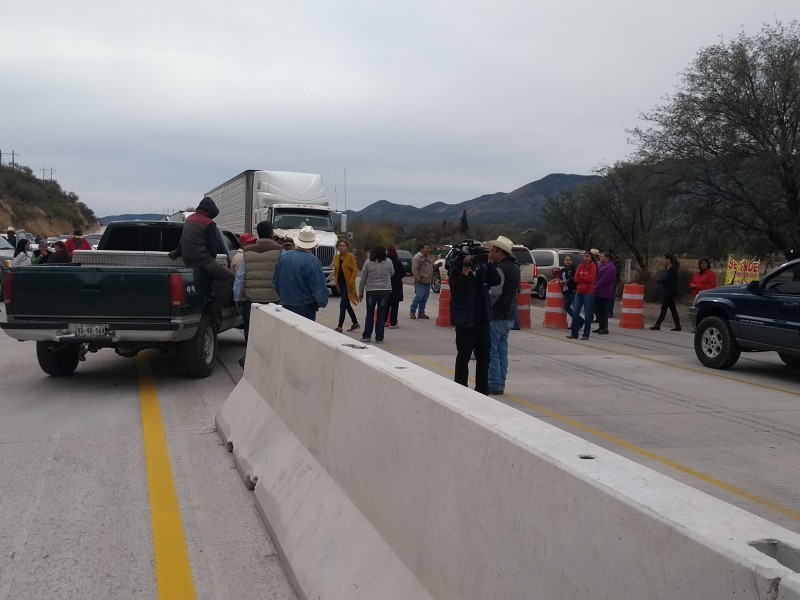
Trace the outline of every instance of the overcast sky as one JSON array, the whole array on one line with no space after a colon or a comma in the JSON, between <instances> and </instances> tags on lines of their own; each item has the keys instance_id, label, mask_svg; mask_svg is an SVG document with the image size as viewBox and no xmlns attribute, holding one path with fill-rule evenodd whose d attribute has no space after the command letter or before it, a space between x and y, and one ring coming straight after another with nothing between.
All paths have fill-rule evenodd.
<instances>
[{"instance_id":1,"label":"overcast sky","mask_svg":"<svg viewBox=\"0 0 800 600\"><path fill-rule=\"evenodd\" d=\"M98 0L0 0L0 148L3 164L10 163L12 149L40 178L44 169L101 216L131 212L164 212L196 205L205 192L247 168L322 173L332 206L358 210L380 199L419 207L438 201L457 203L486 193L507 192L555 172L591 174L597 167L624 159L632 152L624 129L640 125L639 117L672 92L699 49L744 33L756 34L764 24L800 18L799 0L605 0L458 0L383 2L372 0L270 0L102 2Z\"/></svg>"}]
</instances>

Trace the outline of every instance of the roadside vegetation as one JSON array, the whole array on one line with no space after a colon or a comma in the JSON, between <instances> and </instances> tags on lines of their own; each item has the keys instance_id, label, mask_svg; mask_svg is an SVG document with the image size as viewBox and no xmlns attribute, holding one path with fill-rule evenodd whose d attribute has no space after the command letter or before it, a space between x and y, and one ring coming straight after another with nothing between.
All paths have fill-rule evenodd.
<instances>
[{"instance_id":1,"label":"roadside vegetation","mask_svg":"<svg viewBox=\"0 0 800 600\"><path fill-rule=\"evenodd\" d=\"M8 225L34 234L55 235L69 233L75 228L88 228L97 221L93 211L87 206L72 192L64 192L56 180L44 180L36 178L31 169L25 166L0 166L0 226L4 232Z\"/></svg>"}]
</instances>

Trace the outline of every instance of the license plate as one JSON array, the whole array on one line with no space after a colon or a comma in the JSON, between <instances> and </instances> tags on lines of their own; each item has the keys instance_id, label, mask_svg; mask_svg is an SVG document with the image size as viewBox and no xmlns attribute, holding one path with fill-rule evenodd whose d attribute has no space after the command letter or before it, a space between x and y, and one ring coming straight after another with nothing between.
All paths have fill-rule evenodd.
<instances>
[{"instance_id":1,"label":"license plate","mask_svg":"<svg viewBox=\"0 0 800 600\"><path fill-rule=\"evenodd\" d=\"M109 326L106 324L85 324L80 323L72 325L76 335L80 337L104 337L109 335Z\"/></svg>"}]
</instances>

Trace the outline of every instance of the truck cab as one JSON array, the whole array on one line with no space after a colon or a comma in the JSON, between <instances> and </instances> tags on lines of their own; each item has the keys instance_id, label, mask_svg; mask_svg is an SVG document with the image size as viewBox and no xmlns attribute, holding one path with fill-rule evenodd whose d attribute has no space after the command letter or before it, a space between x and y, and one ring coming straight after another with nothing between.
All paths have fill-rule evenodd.
<instances>
[{"instance_id":1,"label":"truck cab","mask_svg":"<svg viewBox=\"0 0 800 600\"><path fill-rule=\"evenodd\" d=\"M744 285L726 286L699 292L688 313L695 330L695 352L701 363L711 368L726 369L734 365L742 352L765 351L776 351L783 362L794 368L800 368L800 258L782 265L768 274L761 280Z\"/></svg>"}]
</instances>

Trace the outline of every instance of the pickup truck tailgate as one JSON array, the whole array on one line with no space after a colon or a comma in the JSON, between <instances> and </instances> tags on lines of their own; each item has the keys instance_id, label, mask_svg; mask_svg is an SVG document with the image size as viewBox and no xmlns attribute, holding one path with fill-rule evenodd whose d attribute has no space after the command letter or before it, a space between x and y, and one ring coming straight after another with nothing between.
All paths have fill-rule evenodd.
<instances>
[{"instance_id":1,"label":"pickup truck tailgate","mask_svg":"<svg viewBox=\"0 0 800 600\"><path fill-rule=\"evenodd\" d=\"M136 320L140 318L149 320L170 319L169 293L169 268L84 267L54 266L41 266L21 269L15 273L12 313L16 319L52 318L57 313L61 319L102 320Z\"/></svg>"}]
</instances>

